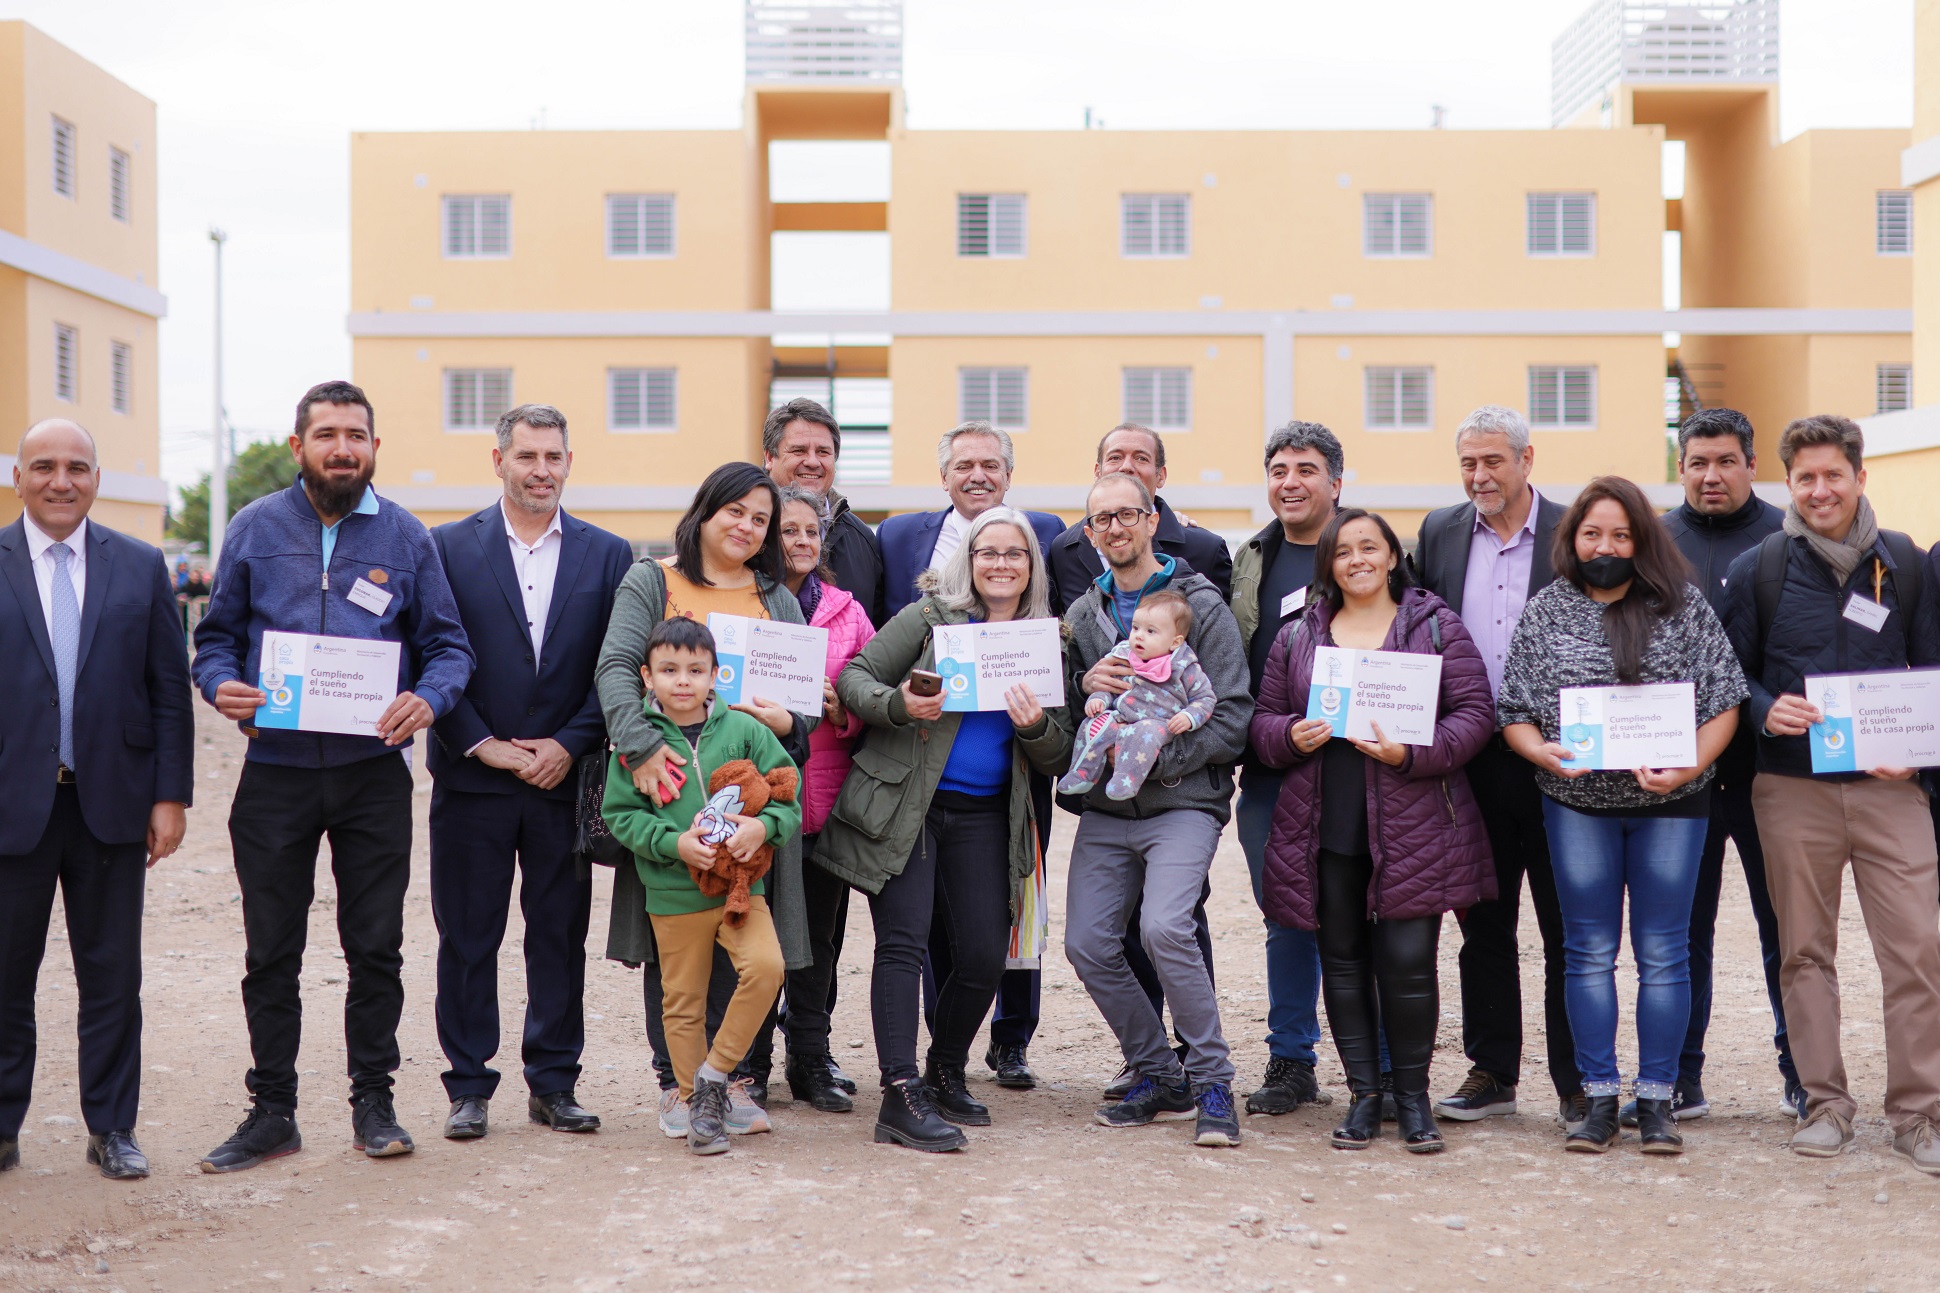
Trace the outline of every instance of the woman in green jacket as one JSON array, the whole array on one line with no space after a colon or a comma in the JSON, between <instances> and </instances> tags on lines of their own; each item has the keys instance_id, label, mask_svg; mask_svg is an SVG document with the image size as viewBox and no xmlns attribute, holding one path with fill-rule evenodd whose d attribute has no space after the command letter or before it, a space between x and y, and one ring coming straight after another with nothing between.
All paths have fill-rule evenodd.
<instances>
[{"instance_id":1,"label":"woman in green jacket","mask_svg":"<svg viewBox=\"0 0 1940 1293\"><path fill-rule=\"evenodd\" d=\"M931 1151L953 1150L967 1142L955 1125L989 1125L989 1110L970 1098L964 1079L968 1051L994 999L1005 962L1018 889L1037 864L1037 833L1028 782L1031 769L1058 776L1068 758L1072 733L1066 708L1046 709L1025 684L1009 689L1005 711L943 713L941 695L920 696L909 687L911 669L934 670L933 629L939 625L1050 617L1048 581L1037 539L1023 514L1001 506L978 515L941 571L924 576L931 590L899 613L842 671L836 687L844 706L869 727L817 844L817 863L869 894L876 939L870 1002L884 1093L874 1139ZM950 944L952 970L939 986L927 1064L920 1076L915 1059L921 973L934 919Z\"/></svg>"}]
</instances>

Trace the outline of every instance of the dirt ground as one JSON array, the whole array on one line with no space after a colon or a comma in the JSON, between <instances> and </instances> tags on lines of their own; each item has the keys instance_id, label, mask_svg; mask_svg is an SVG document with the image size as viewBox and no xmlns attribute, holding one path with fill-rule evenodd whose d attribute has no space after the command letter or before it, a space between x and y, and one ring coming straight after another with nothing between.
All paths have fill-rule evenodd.
<instances>
[{"instance_id":1,"label":"dirt ground","mask_svg":"<svg viewBox=\"0 0 1940 1293\"><path fill-rule=\"evenodd\" d=\"M155 1171L145 1183L108 1183L84 1163L72 1037L75 997L64 937L53 938L39 996L41 1060L18 1170L0 1177L0 1290L271 1290L994 1288L1115 1290L1540 1289L1940 1289L1940 1184L1891 1156L1879 1102L1884 1080L1878 980L1850 889L1845 914L1846 1056L1862 1106L1857 1153L1825 1162L1790 1155L1743 876L1728 871L1706 1085L1715 1113L1690 1125L1682 1158L1644 1158L1633 1137L1606 1157L1565 1155L1541 1075L1540 959L1525 912L1525 1096L1519 1116L1446 1129L1448 1152L1422 1160L1388 1139L1362 1154L1331 1150L1325 1138L1338 1107L1246 1121L1239 1149L1195 1149L1188 1123L1109 1131L1090 1121L1099 1088L1118 1068L1114 1043L1062 956L1055 923L1033 1063L1043 1082L1033 1093L999 1091L975 1062L971 1083L996 1116L963 1153L936 1157L871 1143L875 1073L867 1012L868 908L853 905L834 1038L839 1058L864 1087L854 1115L823 1115L794 1105L776 1084L771 1135L737 1139L728 1156L698 1161L657 1131L637 974L591 958L583 1102L606 1120L597 1136L561 1136L524 1120L515 1046L523 998L515 911L500 974L511 1054L488 1140L452 1144L437 1136L446 1107L431 1014L435 941L426 885L428 779L420 772L397 1109L420 1146L409 1158L372 1162L350 1148L339 1012L344 987L327 866L322 867L305 977L304 1152L237 1176L205 1177L194 1165L242 1117L248 1049L240 998L242 926L224 822L243 742L201 706L200 797L183 851L151 872L144 946L147 1018L141 1140ZM1222 1008L1245 1090L1265 1065L1263 935L1231 831L1215 863L1213 913ZM1462 1076L1452 920L1442 943L1443 1022L1433 1087L1443 1093ZM1072 819L1060 814L1052 887L1060 896ZM590 946L603 947L607 882L600 881ZM1340 1096L1341 1070L1323 1042L1322 1081Z\"/></svg>"}]
</instances>

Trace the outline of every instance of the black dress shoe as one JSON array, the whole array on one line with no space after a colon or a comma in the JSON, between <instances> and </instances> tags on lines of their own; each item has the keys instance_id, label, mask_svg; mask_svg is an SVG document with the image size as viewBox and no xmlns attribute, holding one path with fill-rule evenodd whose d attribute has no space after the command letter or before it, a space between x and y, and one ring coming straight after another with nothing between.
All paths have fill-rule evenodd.
<instances>
[{"instance_id":1,"label":"black dress shoe","mask_svg":"<svg viewBox=\"0 0 1940 1293\"><path fill-rule=\"evenodd\" d=\"M150 1174L148 1161L134 1140L132 1129L124 1129L90 1136L86 1153L87 1162L98 1166L102 1176L109 1179L128 1180L146 1179Z\"/></svg>"},{"instance_id":2,"label":"black dress shoe","mask_svg":"<svg viewBox=\"0 0 1940 1293\"><path fill-rule=\"evenodd\" d=\"M834 1082L825 1057L809 1054L799 1056L790 1053L785 1066L785 1079L795 1102L808 1104L819 1111L833 1113L846 1113L853 1111L853 1099Z\"/></svg>"},{"instance_id":3,"label":"black dress shoe","mask_svg":"<svg viewBox=\"0 0 1940 1293\"><path fill-rule=\"evenodd\" d=\"M1635 1103L1636 1122L1639 1130L1642 1152L1647 1154L1670 1155L1680 1154L1684 1151L1682 1138L1676 1127L1672 1100L1648 1100L1639 1098Z\"/></svg>"},{"instance_id":4,"label":"black dress shoe","mask_svg":"<svg viewBox=\"0 0 1940 1293\"><path fill-rule=\"evenodd\" d=\"M1348 1111L1342 1123L1333 1130L1330 1140L1334 1147L1355 1150L1366 1148L1381 1135L1382 1094L1378 1090L1351 1095Z\"/></svg>"},{"instance_id":5,"label":"black dress shoe","mask_svg":"<svg viewBox=\"0 0 1940 1293\"><path fill-rule=\"evenodd\" d=\"M20 1160L18 1140L0 1138L0 1173L20 1167Z\"/></svg>"},{"instance_id":6,"label":"black dress shoe","mask_svg":"<svg viewBox=\"0 0 1940 1293\"><path fill-rule=\"evenodd\" d=\"M993 1043L988 1047L984 1060L986 1065L994 1071L996 1085L1008 1089L1025 1090L1034 1089L1037 1083L1036 1075L1028 1065L1026 1049L1023 1045L998 1045Z\"/></svg>"},{"instance_id":7,"label":"black dress shoe","mask_svg":"<svg viewBox=\"0 0 1940 1293\"><path fill-rule=\"evenodd\" d=\"M1417 1154L1439 1153L1445 1148L1445 1142L1436 1125L1435 1115L1428 1095L1424 1092L1409 1094L1393 1094L1399 1133L1406 1151Z\"/></svg>"},{"instance_id":8,"label":"black dress shoe","mask_svg":"<svg viewBox=\"0 0 1940 1293\"><path fill-rule=\"evenodd\" d=\"M827 1059L827 1067L831 1077L836 1086L851 1096L856 1095L858 1088L854 1080L848 1076L830 1055Z\"/></svg>"},{"instance_id":9,"label":"black dress shoe","mask_svg":"<svg viewBox=\"0 0 1940 1293\"><path fill-rule=\"evenodd\" d=\"M574 1093L570 1090L534 1096L529 1099L529 1115L532 1122L546 1124L557 1132L580 1133L597 1131L601 1125L599 1117L578 1106Z\"/></svg>"},{"instance_id":10,"label":"black dress shoe","mask_svg":"<svg viewBox=\"0 0 1940 1293\"><path fill-rule=\"evenodd\" d=\"M460 1096L451 1102L449 1115L444 1126L443 1134L446 1139L457 1140L483 1139L488 1133L488 1098L474 1095Z\"/></svg>"},{"instance_id":11,"label":"black dress shoe","mask_svg":"<svg viewBox=\"0 0 1940 1293\"><path fill-rule=\"evenodd\" d=\"M1588 1113L1583 1125L1566 1136L1565 1149L1573 1152L1604 1153L1615 1144L1620 1132L1618 1095L1588 1096Z\"/></svg>"},{"instance_id":12,"label":"black dress shoe","mask_svg":"<svg viewBox=\"0 0 1940 1293\"><path fill-rule=\"evenodd\" d=\"M925 1152L948 1152L962 1149L968 1141L959 1129L941 1116L932 1101L929 1089L921 1078L909 1078L886 1084L873 1137L875 1143L884 1144L896 1143Z\"/></svg>"},{"instance_id":13,"label":"black dress shoe","mask_svg":"<svg viewBox=\"0 0 1940 1293\"><path fill-rule=\"evenodd\" d=\"M931 1056L926 1066L923 1081L938 1112L947 1121L962 1126L990 1126L991 1122L988 1107L972 1098L967 1088L965 1069L960 1066L942 1065Z\"/></svg>"}]
</instances>

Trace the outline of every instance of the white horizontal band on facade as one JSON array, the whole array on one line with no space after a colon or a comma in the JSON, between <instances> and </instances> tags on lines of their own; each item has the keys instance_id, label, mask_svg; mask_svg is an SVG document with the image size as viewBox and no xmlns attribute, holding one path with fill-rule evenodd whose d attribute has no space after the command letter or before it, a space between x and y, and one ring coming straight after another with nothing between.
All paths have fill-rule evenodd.
<instances>
[{"instance_id":1,"label":"white horizontal band on facade","mask_svg":"<svg viewBox=\"0 0 1940 1293\"><path fill-rule=\"evenodd\" d=\"M570 485L563 500L568 512L684 512L693 499L694 487L603 485ZM1375 510L1422 511L1462 502L1465 496L1460 484L1348 484L1343 485L1342 504ZM1246 511L1258 525L1272 519L1261 482L1247 485L1183 485L1163 490L1168 504L1184 512ZM474 513L501 498L500 486L478 485L379 487L381 495L415 512ZM860 486L843 492L853 508L862 511L905 512L936 509L946 498L940 487L927 485ZM1088 488L1085 484L1013 486L1005 499L1010 506L1055 512L1074 518L1084 509ZM1682 486L1674 483L1645 484L1644 490L1654 505L1666 509L1684 501ZM1567 503L1583 488L1583 484L1553 485L1538 481L1537 488L1547 497ZM1779 505L1786 501L1785 486L1778 482L1760 482L1753 487L1760 496Z\"/></svg>"},{"instance_id":2,"label":"white horizontal band on facade","mask_svg":"<svg viewBox=\"0 0 1940 1293\"><path fill-rule=\"evenodd\" d=\"M1923 140L1903 150L1900 156L1901 170L1901 184L1907 188L1914 188L1940 175L1940 136L1934 136Z\"/></svg>"},{"instance_id":3,"label":"white horizontal band on facade","mask_svg":"<svg viewBox=\"0 0 1940 1293\"><path fill-rule=\"evenodd\" d=\"M75 257L51 249L9 232L0 231L0 264L143 315L160 320L167 315L167 298L155 288L139 283Z\"/></svg>"},{"instance_id":4,"label":"white horizontal band on facade","mask_svg":"<svg viewBox=\"0 0 1940 1293\"><path fill-rule=\"evenodd\" d=\"M96 498L109 501L166 506L170 498L170 488L165 480L133 473L102 470ZM0 473L9 476L17 463L16 455L0 454Z\"/></svg>"},{"instance_id":5,"label":"white horizontal band on facade","mask_svg":"<svg viewBox=\"0 0 1940 1293\"><path fill-rule=\"evenodd\" d=\"M1940 404L1931 404L1857 420L1864 433L1866 459L1940 448Z\"/></svg>"},{"instance_id":6,"label":"white horizontal band on facade","mask_svg":"<svg viewBox=\"0 0 1940 1293\"><path fill-rule=\"evenodd\" d=\"M1892 309L1695 308L1682 310L1570 310L1566 309L1259 311L914 311L800 313L769 311L606 311L356 312L346 318L352 338L445 339L696 338L766 338L785 333L887 333L894 337L1309 336L1654 336L1671 331L1693 336L1894 335L1912 332L1912 311Z\"/></svg>"}]
</instances>

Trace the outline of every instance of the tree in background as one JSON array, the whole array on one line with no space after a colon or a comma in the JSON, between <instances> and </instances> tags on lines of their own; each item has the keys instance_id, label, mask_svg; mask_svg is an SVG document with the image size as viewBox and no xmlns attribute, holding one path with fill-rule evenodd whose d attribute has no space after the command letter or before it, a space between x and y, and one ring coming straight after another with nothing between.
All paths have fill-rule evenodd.
<instances>
[{"instance_id":1,"label":"tree in background","mask_svg":"<svg viewBox=\"0 0 1940 1293\"><path fill-rule=\"evenodd\" d=\"M242 449L229 466L228 501L230 516L255 499L288 487L295 478L296 469L286 439L251 443ZM168 526L169 537L201 544L206 549L208 541L210 473L204 472L196 484L182 490L179 507L171 511Z\"/></svg>"}]
</instances>

